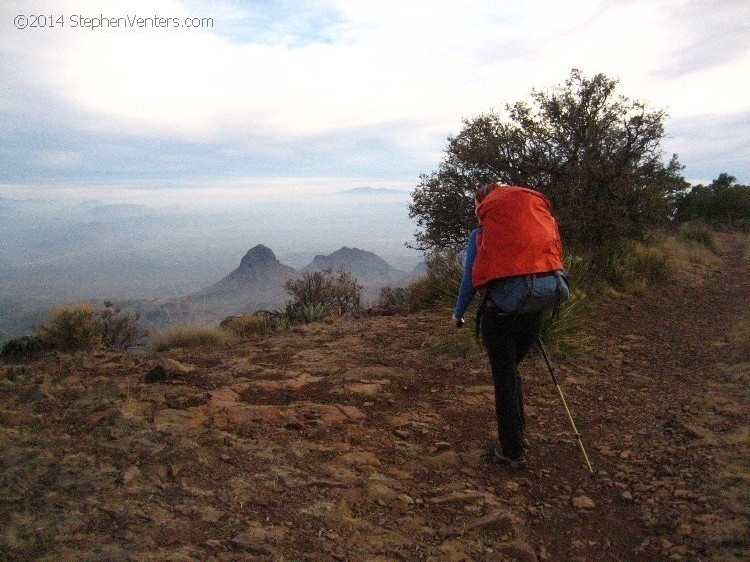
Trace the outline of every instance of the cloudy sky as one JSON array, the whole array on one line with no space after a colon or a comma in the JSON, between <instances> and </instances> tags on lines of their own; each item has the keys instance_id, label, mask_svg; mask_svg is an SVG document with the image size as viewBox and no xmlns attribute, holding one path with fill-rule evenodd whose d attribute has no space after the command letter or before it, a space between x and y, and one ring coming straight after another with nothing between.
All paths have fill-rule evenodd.
<instances>
[{"instance_id":1,"label":"cloudy sky","mask_svg":"<svg viewBox=\"0 0 750 562\"><path fill-rule=\"evenodd\" d=\"M448 136L461 131L461 120L527 97L532 89L547 89L563 82L574 66L588 75L601 72L620 80L619 93L669 111L664 153L678 153L689 181L709 181L725 171L750 184L750 3L746 0L494 0L431 1L339 0L306 2L286 0L105 0L1 1L0 14L0 194L39 190L45 186L108 185L191 186L215 184L265 187L291 185L379 186L413 189L420 175L436 169Z\"/></svg>"}]
</instances>

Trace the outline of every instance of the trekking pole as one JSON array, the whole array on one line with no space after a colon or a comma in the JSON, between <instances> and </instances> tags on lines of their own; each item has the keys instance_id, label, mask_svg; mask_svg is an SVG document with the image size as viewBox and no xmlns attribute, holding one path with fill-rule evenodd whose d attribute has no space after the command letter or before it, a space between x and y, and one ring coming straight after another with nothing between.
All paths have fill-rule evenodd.
<instances>
[{"instance_id":1,"label":"trekking pole","mask_svg":"<svg viewBox=\"0 0 750 562\"><path fill-rule=\"evenodd\" d=\"M538 337L536 343L542 354L548 367L550 374L559 394L566 411L569 420L587 465L591 476L594 477L594 472L586 452L580 435L577 429L559 384L556 378L551 362L540 337Z\"/></svg>"}]
</instances>

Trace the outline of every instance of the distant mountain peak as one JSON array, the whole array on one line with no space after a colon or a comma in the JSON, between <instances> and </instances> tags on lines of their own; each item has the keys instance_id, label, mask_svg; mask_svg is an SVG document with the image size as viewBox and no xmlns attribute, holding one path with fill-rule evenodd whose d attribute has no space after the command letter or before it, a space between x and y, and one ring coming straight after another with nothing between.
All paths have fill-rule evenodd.
<instances>
[{"instance_id":1,"label":"distant mountain peak","mask_svg":"<svg viewBox=\"0 0 750 562\"><path fill-rule=\"evenodd\" d=\"M191 297L205 307L207 302L215 311L224 314L234 314L238 311L264 309L284 303L285 292L284 285L287 280L296 276L296 270L279 262L273 251L266 246L259 244L248 251L242 259L238 267L216 283Z\"/></svg>"},{"instance_id":2,"label":"distant mountain peak","mask_svg":"<svg viewBox=\"0 0 750 562\"><path fill-rule=\"evenodd\" d=\"M251 268L260 265L277 263L278 261L273 251L269 248L261 244L259 244L249 250L242 259L240 264L240 268Z\"/></svg>"},{"instance_id":3,"label":"distant mountain peak","mask_svg":"<svg viewBox=\"0 0 750 562\"><path fill-rule=\"evenodd\" d=\"M344 246L329 255L317 255L311 263L303 269L307 271L316 271L328 269L335 271L342 267L360 281L366 284L391 283L404 277L405 273L395 269L375 253L352 247Z\"/></svg>"},{"instance_id":4,"label":"distant mountain peak","mask_svg":"<svg viewBox=\"0 0 750 562\"><path fill-rule=\"evenodd\" d=\"M341 265L345 265L350 266L352 261L363 262L372 262L384 265L388 267L386 262L381 258L372 252L344 246L332 253L327 255L320 254L315 256L313 261L307 268L320 268L331 267Z\"/></svg>"}]
</instances>

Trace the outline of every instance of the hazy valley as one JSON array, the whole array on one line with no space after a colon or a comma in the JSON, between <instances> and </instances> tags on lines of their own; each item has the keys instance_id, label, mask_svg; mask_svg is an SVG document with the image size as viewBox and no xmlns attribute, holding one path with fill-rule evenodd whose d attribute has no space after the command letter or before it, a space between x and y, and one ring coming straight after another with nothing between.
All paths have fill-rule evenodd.
<instances>
[{"instance_id":1,"label":"hazy valley","mask_svg":"<svg viewBox=\"0 0 750 562\"><path fill-rule=\"evenodd\" d=\"M174 319L188 320L196 310L209 310L199 301L212 292L216 297L216 284L233 272L250 249L262 245L270 249L280 264L294 271L313 266L314 260L332 266L329 256L343 248L358 248L382 258L393 271L373 278L359 278L360 283L369 287L365 296L373 296L376 284L397 283L419 263L421 254L404 246L411 239L416 226L408 216L409 193L390 190L359 189L341 193L269 198L248 196L241 200L227 198L227 202L208 192L202 206L191 206L177 199L156 204L135 199L127 200L0 197L0 339L26 330L42 319L48 310L59 303L86 300L168 304L178 302L182 311ZM270 278L255 287L261 294L244 296L247 305L265 306L283 302L283 287L263 287ZM228 310L214 297L212 316ZM200 200L193 191L190 197Z\"/></svg>"}]
</instances>

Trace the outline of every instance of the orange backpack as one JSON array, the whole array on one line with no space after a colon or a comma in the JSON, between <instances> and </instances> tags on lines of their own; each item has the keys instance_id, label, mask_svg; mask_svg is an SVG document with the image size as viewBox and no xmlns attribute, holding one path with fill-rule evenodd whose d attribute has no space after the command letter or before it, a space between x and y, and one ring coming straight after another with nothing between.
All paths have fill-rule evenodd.
<instances>
[{"instance_id":1,"label":"orange backpack","mask_svg":"<svg viewBox=\"0 0 750 562\"><path fill-rule=\"evenodd\" d=\"M550 203L542 193L526 188L502 185L492 190L481 202L477 211L482 230L477 237L477 252L472 271L474 289L484 289L491 281L504 278L563 270L563 253L557 220L552 216Z\"/></svg>"}]
</instances>

